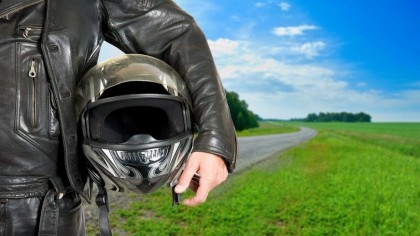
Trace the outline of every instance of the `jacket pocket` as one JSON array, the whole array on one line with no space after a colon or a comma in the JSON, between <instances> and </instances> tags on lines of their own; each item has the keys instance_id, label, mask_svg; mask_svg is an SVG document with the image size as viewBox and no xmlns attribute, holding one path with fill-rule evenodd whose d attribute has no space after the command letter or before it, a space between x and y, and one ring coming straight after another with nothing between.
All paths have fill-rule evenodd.
<instances>
[{"instance_id":1,"label":"jacket pocket","mask_svg":"<svg viewBox=\"0 0 420 236\"><path fill-rule=\"evenodd\" d=\"M39 67L40 60L37 58L31 58L29 61L28 69L27 92L27 116L28 114L27 120L29 124L29 128L32 129L36 129L38 126L38 106L40 105L38 101L38 96L40 95L38 91L39 89L39 83L38 79Z\"/></svg>"},{"instance_id":2,"label":"jacket pocket","mask_svg":"<svg viewBox=\"0 0 420 236\"><path fill-rule=\"evenodd\" d=\"M43 59L39 47L39 43L31 42L31 40L21 41L17 43L17 62L16 71L17 79L16 84L17 88L16 111L16 125L15 130L17 134L46 154L55 159L58 152L58 146L60 131L58 124L57 112L53 104L54 98L51 91Z\"/></svg>"}]
</instances>

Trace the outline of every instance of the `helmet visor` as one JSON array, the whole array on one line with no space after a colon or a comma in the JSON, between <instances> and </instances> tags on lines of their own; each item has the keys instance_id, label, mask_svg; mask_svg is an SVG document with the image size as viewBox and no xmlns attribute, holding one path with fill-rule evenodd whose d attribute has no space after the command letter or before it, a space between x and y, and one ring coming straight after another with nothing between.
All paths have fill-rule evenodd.
<instances>
[{"instance_id":1,"label":"helmet visor","mask_svg":"<svg viewBox=\"0 0 420 236\"><path fill-rule=\"evenodd\" d=\"M184 119L186 110L185 105L180 97L165 95L152 95L142 94L140 95L126 95L102 99L94 103L89 104L85 117L87 138L100 143L115 144L142 144L152 142L158 140L166 140L180 135L190 129L189 121Z\"/></svg>"}]
</instances>

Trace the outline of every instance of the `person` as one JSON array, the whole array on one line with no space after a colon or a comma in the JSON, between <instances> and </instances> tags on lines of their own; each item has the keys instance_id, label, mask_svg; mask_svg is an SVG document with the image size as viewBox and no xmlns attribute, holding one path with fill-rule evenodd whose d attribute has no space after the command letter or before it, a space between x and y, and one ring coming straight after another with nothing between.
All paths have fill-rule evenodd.
<instances>
[{"instance_id":1,"label":"person","mask_svg":"<svg viewBox=\"0 0 420 236\"><path fill-rule=\"evenodd\" d=\"M15 0L0 0L0 71L2 71L0 93L0 208L0 235L85 235L84 220L80 197L91 200L91 182L88 177L84 158L81 154L74 106L75 86L84 73L96 64L102 43L107 41L126 53L146 54L164 61L174 68L181 75L188 87L192 100L194 120L198 127L198 134L190 157L175 189L178 194L190 187L197 193L182 203L190 207L205 202L209 192L224 181L235 168L237 153L236 135L227 104L223 88L204 34L191 16L170 0ZM201 177L197 186L191 181L196 173Z\"/></svg>"}]
</instances>

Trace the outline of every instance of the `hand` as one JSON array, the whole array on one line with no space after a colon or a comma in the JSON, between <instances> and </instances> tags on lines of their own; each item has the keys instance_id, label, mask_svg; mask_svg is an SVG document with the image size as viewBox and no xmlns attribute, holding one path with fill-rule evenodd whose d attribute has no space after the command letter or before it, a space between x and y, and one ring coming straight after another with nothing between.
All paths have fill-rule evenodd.
<instances>
[{"instance_id":1,"label":"hand","mask_svg":"<svg viewBox=\"0 0 420 236\"><path fill-rule=\"evenodd\" d=\"M185 169L182 174L179 178L179 182L175 188L175 192L179 194L187 190L188 187L193 190L196 194L192 198L186 199L182 202L184 205L191 206L195 206L205 202L210 191L214 188L220 184L225 181L228 176L228 171L225 163L223 159L216 155L208 153L202 152L193 152L187 162ZM196 172L200 177L198 185L195 182L191 181Z\"/></svg>"}]
</instances>

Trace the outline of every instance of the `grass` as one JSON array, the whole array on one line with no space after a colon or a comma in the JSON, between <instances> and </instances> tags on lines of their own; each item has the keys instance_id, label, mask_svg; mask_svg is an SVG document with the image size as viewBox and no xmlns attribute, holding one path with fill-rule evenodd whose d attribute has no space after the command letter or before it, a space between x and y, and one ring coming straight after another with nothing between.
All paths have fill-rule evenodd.
<instances>
[{"instance_id":1,"label":"grass","mask_svg":"<svg viewBox=\"0 0 420 236\"><path fill-rule=\"evenodd\" d=\"M232 175L229 180L211 193L207 202L199 207L189 208L184 206L170 207L170 192L163 188L148 196L129 195L131 204L123 209L112 209L111 220L115 235L278 235L420 235L420 150L411 147L419 142L418 124L394 124L386 125L364 124L360 126L352 124L314 124L319 135L305 144L292 149L277 157L261 163L250 170L237 175Z\"/></svg>"},{"instance_id":2,"label":"grass","mask_svg":"<svg viewBox=\"0 0 420 236\"><path fill-rule=\"evenodd\" d=\"M311 128L328 130L353 137L358 140L378 146L383 146L390 150L396 151L411 156L415 155L420 156L420 123L302 123L297 123L296 125L305 125Z\"/></svg>"},{"instance_id":3,"label":"grass","mask_svg":"<svg viewBox=\"0 0 420 236\"><path fill-rule=\"evenodd\" d=\"M341 131L345 131L355 133L374 135L380 135L391 136L401 138L401 137L406 138L420 140L420 123L389 122L367 123L345 123L341 122L325 123L319 123L315 122L311 123L307 122L306 123L298 122L287 122L282 124L294 126L305 126L314 128L319 129Z\"/></svg>"},{"instance_id":4,"label":"grass","mask_svg":"<svg viewBox=\"0 0 420 236\"><path fill-rule=\"evenodd\" d=\"M240 137L261 135L274 134L286 133L295 132L299 130L299 128L293 125L290 125L286 123L282 122L259 122L259 127L245 130L237 132L237 135Z\"/></svg>"}]
</instances>

